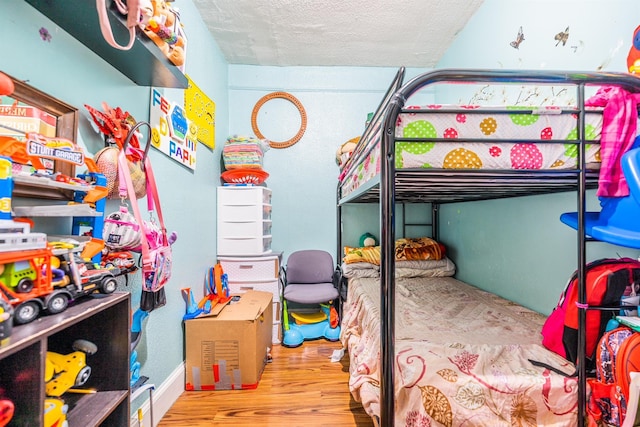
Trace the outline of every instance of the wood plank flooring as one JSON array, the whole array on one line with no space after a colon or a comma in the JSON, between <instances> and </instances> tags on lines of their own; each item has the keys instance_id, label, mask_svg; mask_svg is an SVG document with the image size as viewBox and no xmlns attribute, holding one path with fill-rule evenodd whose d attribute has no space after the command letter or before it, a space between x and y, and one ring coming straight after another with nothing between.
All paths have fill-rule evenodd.
<instances>
[{"instance_id":1,"label":"wood plank flooring","mask_svg":"<svg viewBox=\"0 0 640 427\"><path fill-rule=\"evenodd\" d=\"M331 362L330 357L334 350L342 348L340 343L323 340L305 341L302 346L292 349L277 345L272 348L273 363L268 363L256 390L205 391L184 392L160 422L159 427L187 426L192 427L217 426L234 426L257 427L261 426L312 427L372 427L373 423L360 404L353 400L348 388L348 354L339 362Z\"/></svg>"}]
</instances>

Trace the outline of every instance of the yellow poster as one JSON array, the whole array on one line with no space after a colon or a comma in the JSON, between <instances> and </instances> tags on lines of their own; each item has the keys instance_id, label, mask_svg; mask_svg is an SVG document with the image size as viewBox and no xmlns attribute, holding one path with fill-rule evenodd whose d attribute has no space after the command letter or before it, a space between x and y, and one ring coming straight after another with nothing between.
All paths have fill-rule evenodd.
<instances>
[{"instance_id":1,"label":"yellow poster","mask_svg":"<svg viewBox=\"0 0 640 427\"><path fill-rule=\"evenodd\" d=\"M187 75L188 86L184 93L184 102L187 118L198 126L197 140L211 149L215 149L215 102L212 100L202 91L198 87Z\"/></svg>"}]
</instances>

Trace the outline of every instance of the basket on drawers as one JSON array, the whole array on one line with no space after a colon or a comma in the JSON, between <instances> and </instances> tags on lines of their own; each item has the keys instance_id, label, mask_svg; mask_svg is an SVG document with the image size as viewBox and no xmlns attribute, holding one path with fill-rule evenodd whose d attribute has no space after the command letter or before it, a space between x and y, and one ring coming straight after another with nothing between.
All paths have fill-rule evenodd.
<instances>
[{"instance_id":1,"label":"basket on drawers","mask_svg":"<svg viewBox=\"0 0 640 427\"><path fill-rule=\"evenodd\" d=\"M266 141L250 137L234 136L228 138L223 148L223 157L224 165L226 170L241 169L262 169L264 152L269 148L269 143Z\"/></svg>"}]
</instances>

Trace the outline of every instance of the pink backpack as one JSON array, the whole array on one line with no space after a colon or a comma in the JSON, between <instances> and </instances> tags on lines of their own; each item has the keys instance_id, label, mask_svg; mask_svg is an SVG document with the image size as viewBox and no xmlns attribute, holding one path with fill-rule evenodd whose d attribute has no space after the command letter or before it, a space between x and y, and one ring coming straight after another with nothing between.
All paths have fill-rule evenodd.
<instances>
[{"instance_id":1,"label":"pink backpack","mask_svg":"<svg viewBox=\"0 0 640 427\"><path fill-rule=\"evenodd\" d=\"M146 176L147 202L148 212L157 216L157 221L143 221L136 199L134 187L127 166L127 159L125 149L119 152L120 195L127 195L132 202L132 207L137 223L142 225L141 246L140 250L141 254L143 282L141 303L140 307L145 311L150 311L166 304L166 299L164 287L171 277L172 259L172 252L171 245L176 239L175 232L168 236L165 227L159 198L155 180L149 156L144 159L144 168ZM125 148L132 134L142 125L151 126L146 122L138 122L129 132L123 148Z\"/></svg>"}]
</instances>

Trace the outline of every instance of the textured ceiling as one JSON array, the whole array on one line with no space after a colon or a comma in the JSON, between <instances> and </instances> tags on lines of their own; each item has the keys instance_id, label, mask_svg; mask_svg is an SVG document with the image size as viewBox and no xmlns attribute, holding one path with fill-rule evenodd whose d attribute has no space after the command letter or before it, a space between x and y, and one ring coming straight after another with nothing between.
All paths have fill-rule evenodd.
<instances>
[{"instance_id":1,"label":"textured ceiling","mask_svg":"<svg viewBox=\"0 0 640 427\"><path fill-rule=\"evenodd\" d=\"M484 0L256 0L193 0L207 26L230 64L285 66L382 66L433 67L458 33Z\"/></svg>"}]
</instances>

